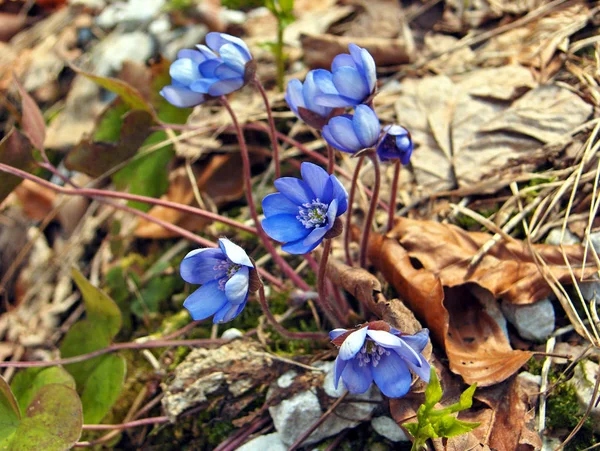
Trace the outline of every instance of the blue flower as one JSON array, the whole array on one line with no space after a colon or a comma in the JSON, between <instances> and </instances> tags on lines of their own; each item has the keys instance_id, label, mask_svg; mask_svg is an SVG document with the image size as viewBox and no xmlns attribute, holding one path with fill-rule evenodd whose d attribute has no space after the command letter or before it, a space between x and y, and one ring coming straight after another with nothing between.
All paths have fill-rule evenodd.
<instances>
[{"instance_id":1,"label":"blue flower","mask_svg":"<svg viewBox=\"0 0 600 451\"><path fill-rule=\"evenodd\" d=\"M322 129L332 113L333 108L328 107L317 104L315 100L317 95L321 93L314 81L314 71L310 71L307 75L304 84L297 79L293 79L288 83L284 97L290 108L296 116L312 127L318 129Z\"/></svg>"},{"instance_id":2,"label":"blue flower","mask_svg":"<svg viewBox=\"0 0 600 451\"><path fill-rule=\"evenodd\" d=\"M373 148L377 143L381 132L379 119L374 111L369 107L365 105L356 106L355 115L345 115L334 117L324 126L322 131L323 137L329 144L338 149L345 152L354 153L366 148Z\"/></svg>"},{"instance_id":3,"label":"blue flower","mask_svg":"<svg viewBox=\"0 0 600 451\"><path fill-rule=\"evenodd\" d=\"M374 321L367 324L356 330L336 329L330 332L330 337L335 345L340 347L338 356L335 361L334 370L334 382L337 389L340 377L350 393L365 393L374 380L383 394L391 398L402 397L408 392L412 381L411 371L428 383L430 374L430 365L421 353L428 341L429 331L425 329L413 335L405 335L393 328L383 321Z\"/></svg>"},{"instance_id":4,"label":"blue flower","mask_svg":"<svg viewBox=\"0 0 600 451\"><path fill-rule=\"evenodd\" d=\"M206 39L207 46L198 44L197 50L184 49L179 52L176 61L170 66L170 74L172 78L172 84L164 87L159 93L169 102L177 107L189 107L201 104L212 97L216 97L230 93L239 89L246 84L249 78L253 73L252 55L243 40L227 34L212 32L207 34Z\"/></svg>"},{"instance_id":5,"label":"blue flower","mask_svg":"<svg viewBox=\"0 0 600 451\"><path fill-rule=\"evenodd\" d=\"M323 239L326 233L332 229L337 218L347 210L347 193L343 186L334 175L330 175L323 169L315 164L304 162L301 166L302 180L290 177L284 177L277 179L274 183L279 192L266 196L262 202L265 218L262 222L263 229L273 239L283 243L282 250L292 254L304 254L313 250Z\"/></svg>"},{"instance_id":6,"label":"blue flower","mask_svg":"<svg viewBox=\"0 0 600 451\"><path fill-rule=\"evenodd\" d=\"M219 248L211 248L197 249L187 254L180 265L180 272L183 279L190 284L203 284L186 299L183 305L190 313L194 320L201 320L214 315L213 323L221 323L231 321L243 310L246 304L250 288L250 272L254 270L254 266L247 254L242 248L225 238L220 238L218 242Z\"/></svg>"},{"instance_id":7,"label":"blue flower","mask_svg":"<svg viewBox=\"0 0 600 451\"><path fill-rule=\"evenodd\" d=\"M413 150L413 142L409 132L404 127L397 125L389 125L384 128L384 135L377 148L377 153L382 161L393 159L399 159L404 166L409 163Z\"/></svg>"},{"instance_id":8,"label":"blue flower","mask_svg":"<svg viewBox=\"0 0 600 451\"><path fill-rule=\"evenodd\" d=\"M316 96L316 103L323 106L334 107L344 107L355 106L367 102L375 91L377 77L374 59L367 50L359 47L354 44L349 45L350 54L340 54L335 57L332 63L331 72L323 69L315 70L314 78L317 86L322 93Z\"/></svg>"}]
</instances>

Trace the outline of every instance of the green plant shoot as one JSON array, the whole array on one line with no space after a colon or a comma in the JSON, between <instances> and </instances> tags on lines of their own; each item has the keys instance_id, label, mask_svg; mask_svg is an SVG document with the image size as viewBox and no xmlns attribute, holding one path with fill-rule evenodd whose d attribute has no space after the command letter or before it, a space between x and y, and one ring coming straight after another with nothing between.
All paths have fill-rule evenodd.
<instances>
[{"instance_id":1,"label":"green plant shoot","mask_svg":"<svg viewBox=\"0 0 600 451\"><path fill-rule=\"evenodd\" d=\"M284 90L285 61L283 37L285 28L295 21L295 17L293 14L294 0L265 0L265 5L277 19L277 41L270 45L271 49L275 56L277 72L277 84L280 91Z\"/></svg>"},{"instance_id":2,"label":"green plant shoot","mask_svg":"<svg viewBox=\"0 0 600 451\"><path fill-rule=\"evenodd\" d=\"M425 448L426 443L428 439L439 438L447 438L463 434L469 432L479 426L479 422L468 422L459 420L452 414L468 409L472 406L472 398L476 388L476 384L473 384L462 393L458 402L441 409L434 409L434 407L442 398L443 392L437 375L433 367L431 369L430 381L425 391L425 401L419 408L417 412L417 423L404 423L403 425L414 438L411 451L418 451Z\"/></svg>"}]
</instances>

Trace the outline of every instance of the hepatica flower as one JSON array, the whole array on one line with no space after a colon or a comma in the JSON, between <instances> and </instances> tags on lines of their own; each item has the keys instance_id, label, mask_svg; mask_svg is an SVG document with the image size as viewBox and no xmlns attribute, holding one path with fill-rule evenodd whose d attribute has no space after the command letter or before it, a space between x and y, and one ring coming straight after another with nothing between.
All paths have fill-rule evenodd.
<instances>
[{"instance_id":1,"label":"hepatica flower","mask_svg":"<svg viewBox=\"0 0 600 451\"><path fill-rule=\"evenodd\" d=\"M336 329L330 332L330 337L335 345L340 347L334 368L334 381L337 389L340 377L350 393L364 393L374 381L384 395L393 398L402 397L408 392L412 381L411 371L428 383L430 374L430 365L421 353L428 341L429 332L427 328L413 335L405 335L393 328L383 321L376 321L365 324L357 330Z\"/></svg>"},{"instance_id":2,"label":"hepatica flower","mask_svg":"<svg viewBox=\"0 0 600 451\"><path fill-rule=\"evenodd\" d=\"M196 50L185 49L179 52L176 61L170 66L170 74L172 78L172 84L164 87L160 93L164 98L172 104L179 107L189 107L201 104L212 97L216 97L230 93L239 89L246 84L249 78L254 72L252 56L244 41L236 37L223 33L212 32L207 34L206 39L207 45L198 45Z\"/></svg>"},{"instance_id":3,"label":"hepatica flower","mask_svg":"<svg viewBox=\"0 0 600 451\"><path fill-rule=\"evenodd\" d=\"M334 175L330 175L323 169L315 164L304 162L301 166L302 180L290 177L284 177L277 179L274 183L279 192L266 196L262 203L265 218L262 222L262 226L266 233L273 239L283 243L282 250L292 254L305 254L316 248L333 226L337 217L344 213L347 209L347 200L348 196L343 186Z\"/></svg>"},{"instance_id":4,"label":"hepatica flower","mask_svg":"<svg viewBox=\"0 0 600 451\"><path fill-rule=\"evenodd\" d=\"M331 72L322 69L314 70L314 80L321 94L317 95L316 101L319 105L331 107L348 107L358 105L367 101L375 91L376 85L376 68L374 60L368 51L353 44L349 45L350 54L340 54L335 57L332 63Z\"/></svg>"},{"instance_id":5,"label":"hepatica flower","mask_svg":"<svg viewBox=\"0 0 600 451\"><path fill-rule=\"evenodd\" d=\"M218 240L219 248L211 248L197 249L187 254L180 265L180 272L183 279L189 283L202 285L186 299L183 305L190 313L194 320L201 320L214 315L213 322L218 323L231 321L243 310L246 304L250 288L250 271L254 271L254 266L247 254L242 248L224 237Z\"/></svg>"},{"instance_id":6,"label":"hepatica flower","mask_svg":"<svg viewBox=\"0 0 600 451\"><path fill-rule=\"evenodd\" d=\"M343 115L332 118L322 130L323 137L329 144L338 149L345 152L354 153L363 149L375 147L378 141L381 132L379 119L374 111L369 107L365 105L360 105L356 107L354 115Z\"/></svg>"},{"instance_id":7,"label":"hepatica flower","mask_svg":"<svg viewBox=\"0 0 600 451\"><path fill-rule=\"evenodd\" d=\"M291 109L297 117L301 119L309 125L317 129L322 129L325 124L332 113L333 108L316 104L316 96L321 93L314 80L314 71L310 71L307 75L304 84L297 79L292 79L287 86L285 95L285 99Z\"/></svg>"},{"instance_id":8,"label":"hepatica flower","mask_svg":"<svg viewBox=\"0 0 600 451\"><path fill-rule=\"evenodd\" d=\"M384 128L384 135L377 148L377 153L382 161L393 159L399 159L404 166L409 163L413 150L413 142L409 132L404 127L397 125L389 125Z\"/></svg>"}]
</instances>

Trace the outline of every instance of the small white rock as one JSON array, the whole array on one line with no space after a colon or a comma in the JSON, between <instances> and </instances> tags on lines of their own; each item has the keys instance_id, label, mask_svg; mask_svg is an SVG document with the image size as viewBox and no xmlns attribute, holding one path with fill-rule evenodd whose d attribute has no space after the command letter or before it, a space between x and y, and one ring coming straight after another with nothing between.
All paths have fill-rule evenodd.
<instances>
[{"instance_id":1,"label":"small white rock","mask_svg":"<svg viewBox=\"0 0 600 451\"><path fill-rule=\"evenodd\" d=\"M227 340L231 340L243 337L243 333L238 329L234 328L232 328L225 330L222 334L222 338Z\"/></svg>"},{"instance_id":2,"label":"small white rock","mask_svg":"<svg viewBox=\"0 0 600 451\"><path fill-rule=\"evenodd\" d=\"M151 37L143 31L134 31L134 32L122 34L114 33L102 41L92 52L91 59L94 63L95 67L94 73L101 76L107 76L120 70L124 61L128 60L143 63L154 53L154 44Z\"/></svg>"},{"instance_id":3,"label":"small white rock","mask_svg":"<svg viewBox=\"0 0 600 451\"><path fill-rule=\"evenodd\" d=\"M126 2L115 2L106 7L97 18L96 21L99 26L106 29L111 28L119 24L128 24L134 27L142 23L150 21L154 16L158 14L165 4L166 0L130 0Z\"/></svg>"},{"instance_id":4,"label":"small white rock","mask_svg":"<svg viewBox=\"0 0 600 451\"><path fill-rule=\"evenodd\" d=\"M549 233L544 243L548 244L557 246L561 244L562 228L554 228ZM562 244L567 245L578 244L581 242L577 236L570 232L570 230L566 229L562 242Z\"/></svg>"},{"instance_id":5,"label":"small white rock","mask_svg":"<svg viewBox=\"0 0 600 451\"><path fill-rule=\"evenodd\" d=\"M589 360L586 360L576 365L573 377L570 382L575 388L577 398L580 405L580 410L583 413L590 403L593 395L595 383L599 368L599 365ZM595 432L600 432L600 406L593 407L590 413L594 420L593 423Z\"/></svg>"},{"instance_id":6,"label":"small white rock","mask_svg":"<svg viewBox=\"0 0 600 451\"><path fill-rule=\"evenodd\" d=\"M521 378L534 383L538 385L541 385L542 379L541 375L535 375L525 371L522 372L518 374L518 378Z\"/></svg>"},{"instance_id":7,"label":"small white rock","mask_svg":"<svg viewBox=\"0 0 600 451\"><path fill-rule=\"evenodd\" d=\"M222 7L219 11L219 17L223 23L227 24L231 24L240 25L246 22L248 16L242 11L237 10L233 10L226 8Z\"/></svg>"},{"instance_id":8,"label":"small white rock","mask_svg":"<svg viewBox=\"0 0 600 451\"><path fill-rule=\"evenodd\" d=\"M526 339L542 342L546 340L554 330L555 324L555 314L553 304L548 298L528 305L517 305L506 302L501 303L502 310L506 318L517 330L520 336Z\"/></svg>"},{"instance_id":9,"label":"small white rock","mask_svg":"<svg viewBox=\"0 0 600 451\"><path fill-rule=\"evenodd\" d=\"M275 432L273 433L257 437L238 448L237 447L237 451L285 451L288 449L281 440L279 433Z\"/></svg>"},{"instance_id":10,"label":"small white rock","mask_svg":"<svg viewBox=\"0 0 600 451\"><path fill-rule=\"evenodd\" d=\"M277 379L277 385L281 388L285 389L290 387L298 373L297 372L293 370L289 370L282 375Z\"/></svg>"},{"instance_id":11,"label":"small white rock","mask_svg":"<svg viewBox=\"0 0 600 451\"><path fill-rule=\"evenodd\" d=\"M409 441L409 439L405 433L399 425L391 418L387 416L380 416L372 419L371 424L374 430L379 434L393 442L398 442Z\"/></svg>"}]
</instances>

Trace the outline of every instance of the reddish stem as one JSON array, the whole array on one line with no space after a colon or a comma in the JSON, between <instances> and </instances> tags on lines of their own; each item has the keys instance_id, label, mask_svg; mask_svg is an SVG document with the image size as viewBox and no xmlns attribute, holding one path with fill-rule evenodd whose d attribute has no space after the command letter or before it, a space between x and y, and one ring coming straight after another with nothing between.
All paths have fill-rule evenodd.
<instances>
[{"instance_id":1,"label":"reddish stem","mask_svg":"<svg viewBox=\"0 0 600 451\"><path fill-rule=\"evenodd\" d=\"M396 207L396 201L399 179L400 174L402 165L399 159L395 161L394 171L391 189L389 206L387 227L386 232L390 232L393 227L395 215Z\"/></svg>"},{"instance_id":2,"label":"reddish stem","mask_svg":"<svg viewBox=\"0 0 600 451\"><path fill-rule=\"evenodd\" d=\"M234 128L237 134L243 166L243 174L245 186L245 192L251 215L255 223L258 235L272 257L274 262L280 267L296 286L305 291L311 290L309 286L289 265L276 251L270 239L264 231L260 223L254 201L252 195L252 186L250 164L249 154L243 132L239 124L236 116L234 112L226 98L223 95L220 99L222 104L227 110L232 120Z\"/></svg>"},{"instance_id":3,"label":"reddish stem","mask_svg":"<svg viewBox=\"0 0 600 451\"><path fill-rule=\"evenodd\" d=\"M364 155L361 155L358 161L352 178L349 196L347 212L347 217L346 226L344 230L344 247L346 259L346 264L351 267L353 263L350 252L350 237L352 214L352 210L359 174L364 161Z\"/></svg>"},{"instance_id":4,"label":"reddish stem","mask_svg":"<svg viewBox=\"0 0 600 451\"><path fill-rule=\"evenodd\" d=\"M327 144L328 157L327 170L328 174L333 174L334 169L335 165L335 151L331 145Z\"/></svg>"},{"instance_id":5,"label":"reddish stem","mask_svg":"<svg viewBox=\"0 0 600 451\"><path fill-rule=\"evenodd\" d=\"M276 130L271 107L265 89L261 82L257 76L255 76L254 83L260 93L266 108L267 116L269 125L270 137L272 143L273 149L273 157L275 165L275 178L280 178L281 176L280 165L279 148L276 134Z\"/></svg>"},{"instance_id":6,"label":"reddish stem","mask_svg":"<svg viewBox=\"0 0 600 451\"><path fill-rule=\"evenodd\" d=\"M369 236L374 218L378 200L381 178L379 161L376 153L373 152L368 155L373 164L375 173L375 183L367 217L364 226L363 233L360 245L360 266L365 269L367 265L367 252Z\"/></svg>"}]
</instances>

